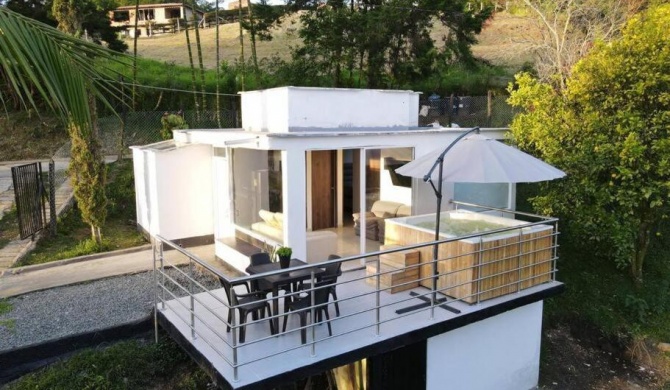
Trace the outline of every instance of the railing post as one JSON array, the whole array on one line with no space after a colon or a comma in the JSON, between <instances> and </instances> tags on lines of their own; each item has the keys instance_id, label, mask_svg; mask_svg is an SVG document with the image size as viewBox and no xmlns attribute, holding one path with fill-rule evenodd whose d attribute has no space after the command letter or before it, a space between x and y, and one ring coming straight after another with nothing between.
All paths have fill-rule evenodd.
<instances>
[{"instance_id":1,"label":"railing post","mask_svg":"<svg viewBox=\"0 0 670 390\"><path fill-rule=\"evenodd\" d=\"M552 281L556 282L556 273L557 255L558 241L557 243L559 231L558 230L558 220L556 220L554 225L554 232L552 241L553 245L552 258L552 270L551 268Z\"/></svg>"},{"instance_id":2,"label":"railing post","mask_svg":"<svg viewBox=\"0 0 670 390\"><path fill-rule=\"evenodd\" d=\"M189 257L189 286L190 308L191 335L193 341L196 339L195 324L195 304L193 288L193 261Z\"/></svg>"},{"instance_id":3,"label":"railing post","mask_svg":"<svg viewBox=\"0 0 670 390\"><path fill-rule=\"evenodd\" d=\"M161 302L162 310L165 310L165 276L164 271L165 273L164 264L164 257L163 244L162 240L159 240L159 250L160 266L162 278L161 285L162 283L161 294ZM153 239L156 240L156 238Z\"/></svg>"},{"instance_id":4,"label":"railing post","mask_svg":"<svg viewBox=\"0 0 670 390\"><path fill-rule=\"evenodd\" d=\"M479 247L477 270L478 270L477 275L477 287L476 304L478 305L480 304L481 296L482 268L483 252L484 251L483 244L483 236L479 236L480 240Z\"/></svg>"},{"instance_id":5,"label":"railing post","mask_svg":"<svg viewBox=\"0 0 670 390\"><path fill-rule=\"evenodd\" d=\"M518 270L517 293L521 292L522 286L522 264L523 244L522 246L523 233L522 229L519 229L518 248L518 257L517 255Z\"/></svg>"},{"instance_id":6,"label":"railing post","mask_svg":"<svg viewBox=\"0 0 670 390\"><path fill-rule=\"evenodd\" d=\"M432 277L431 289L430 310L430 319L433 320L434 318L436 300L437 284L438 274L434 273ZM438 267L437 261L438 262L437 256L433 256L432 263L432 269L437 271ZM435 251L434 253L439 253L439 251Z\"/></svg>"},{"instance_id":7,"label":"railing post","mask_svg":"<svg viewBox=\"0 0 670 390\"><path fill-rule=\"evenodd\" d=\"M152 246L153 268L153 280L154 302L154 325L155 339L155 343L158 343L158 318L157 314L158 308L158 282L156 265L158 260L157 257L157 247L155 239ZM50 173L51 175L51 168Z\"/></svg>"},{"instance_id":8,"label":"railing post","mask_svg":"<svg viewBox=\"0 0 670 390\"><path fill-rule=\"evenodd\" d=\"M316 319L315 314L316 316L315 301L315 293L316 281L314 271L312 268L310 272L311 283L312 289L310 293L311 299L311 318L312 322L311 331L312 340L311 347L311 355L312 357L316 356L315 346L316 342Z\"/></svg>"},{"instance_id":9,"label":"railing post","mask_svg":"<svg viewBox=\"0 0 670 390\"><path fill-rule=\"evenodd\" d=\"M227 325L231 328L232 334L232 341L233 363L233 380L238 382L238 345L237 347L238 339L238 329L236 325L236 308L237 301L236 294L234 289L231 284L229 293L230 301L229 300L230 324Z\"/></svg>"},{"instance_id":10,"label":"railing post","mask_svg":"<svg viewBox=\"0 0 670 390\"><path fill-rule=\"evenodd\" d=\"M376 284L376 305L375 309L376 321L376 335L379 336L380 334L380 285L381 263L381 255L377 255L377 267Z\"/></svg>"}]
</instances>

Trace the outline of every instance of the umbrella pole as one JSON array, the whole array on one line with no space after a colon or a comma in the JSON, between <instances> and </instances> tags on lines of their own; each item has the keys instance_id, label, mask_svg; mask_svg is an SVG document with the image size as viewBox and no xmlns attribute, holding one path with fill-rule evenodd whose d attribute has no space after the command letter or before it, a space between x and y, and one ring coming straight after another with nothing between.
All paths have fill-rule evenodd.
<instances>
[{"instance_id":1,"label":"umbrella pole","mask_svg":"<svg viewBox=\"0 0 670 390\"><path fill-rule=\"evenodd\" d=\"M435 233L434 240L436 241L433 247L433 262L432 266L433 270L432 289L432 303L434 306L437 301L437 284L439 272L437 262L438 260L439 246L437 242L440 238L440 227L442 195L443 160L443 155L438 159L439 165L439 179L437 189L435 192L437 200L437 205L435 225Z\"/></svg>"},{"instance_id":2,"label":"umbrella pole","mask_svg":"<svg viewBox=\"0 0 670 390\"><path fill-rule=\"evenodd\" d=\"M449 150L464 137L474 132L479 134L481 128L475 127L456 138L440 155L430 170L424 177L424 181L430 183L435 193L437 200L437 204L435 230L435 243L433 247L433 262L432 266L433 270L432 287L431 299L429 299L424 296L410 291L410 295L423 300L425 302L396 310L396 314L401 314L431 306L431 319L433 315L432 307L437 306L457 314L462 312L445 304L447 298L437 298L437 285L439 272L437 263L439 250L439 245L437 242L440 238L439 234L440 230L440 218L442 198L443 166L444 157ZM431 176L436 167L438 168L438 184L436 188L431 178Z\"/></svg>"}]
</instances>

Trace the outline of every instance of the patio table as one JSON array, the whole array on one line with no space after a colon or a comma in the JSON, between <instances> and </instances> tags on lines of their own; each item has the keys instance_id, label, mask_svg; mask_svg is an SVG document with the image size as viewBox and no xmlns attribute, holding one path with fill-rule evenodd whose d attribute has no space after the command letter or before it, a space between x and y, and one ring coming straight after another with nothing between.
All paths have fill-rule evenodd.
<instances>
[{"instance_id":1,"label":"patio table","mask_svg":"<svg viewBox=\"0 0 670 390\"><path fill-rule=\"evenodd\" d=\"M275 333L279 333L279 321L277 316L279 312L279 300L278 296L280 287L285 286L291 286L301 281L310 279L313 271L314 277L320 276L327 271L325 269L317 266L300 270L290 271L291 268L307 265L304 261L295 258L291 260L289 267L283 273L270 275L261 278L272 286L273 316L275 317L272 319ZM252 275L260 274L280 270L280 265L278 261L272 263L250 266L246 268L246 272Z\"/></svg>"}]
</instances>

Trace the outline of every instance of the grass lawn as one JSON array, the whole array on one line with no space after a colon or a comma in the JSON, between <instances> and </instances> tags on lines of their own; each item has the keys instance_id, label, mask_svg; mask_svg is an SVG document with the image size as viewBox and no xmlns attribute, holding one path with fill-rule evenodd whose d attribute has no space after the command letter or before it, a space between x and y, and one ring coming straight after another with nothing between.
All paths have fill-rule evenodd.
<instances>
[{"instance_id":1,"label":"grass lawn","mask_svg":"<svg viewBox=\"0 0 670 390\"><path fill-rule=\"evenodd\" d=\"M108 165L108 183L106 189L109 203L107 219L102 230L103 236L103 245L98 245L91 239L90 227L82 221L79 210L75 207L70 210L59 218L56 236L42 238L32 252L15 265L15 267L37 264L84 255L132 247L144 244L146 240L137 231L135 221L135 196L132 164L132 160L124 160Z\"/></svg>"},{"instance_id":2,"label":"grass lawn","mask_svg":"<svg viewBox=\"0 0 670 390\"><path fill-rule=\"evenodd\" d=\"M12 309L12 305L5 299L0 299L0 315L2 315L11 311ZM15 325L15 320L13 319L8 319L6 320L0 320L0 327L4 327L9 329L11 330Z\"/></svg>"},{"instance_id":3,"label":"grass lawn","mask_svg":"<svg viewBox=\"0 0 670 390\"><path fill-rule=\"evenodd\" d=\"M11 210L4 214L0 220L0 248L4 247L11 241L19 238L19 228L16 207L14 206Z\"/></svg>"}]
</instances>

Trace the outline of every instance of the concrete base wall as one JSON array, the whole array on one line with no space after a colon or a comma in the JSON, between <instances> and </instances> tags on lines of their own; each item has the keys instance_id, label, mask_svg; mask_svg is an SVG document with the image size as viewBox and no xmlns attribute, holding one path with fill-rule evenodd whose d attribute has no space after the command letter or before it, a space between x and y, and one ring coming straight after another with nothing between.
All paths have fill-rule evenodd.
<instances>
[{"instance_id":1,"label":"concrete base wall","mask_svg":"<svg viewBox=\"0 0 670 390\"><path fill-rule=\"evenodd\" d=\"M427 346L427 390L457 389L480 390L490 389L501 390L521 390L534 388L538 384L543 302L539 301L429 339Z\"/></svg>"}]
</instances>

